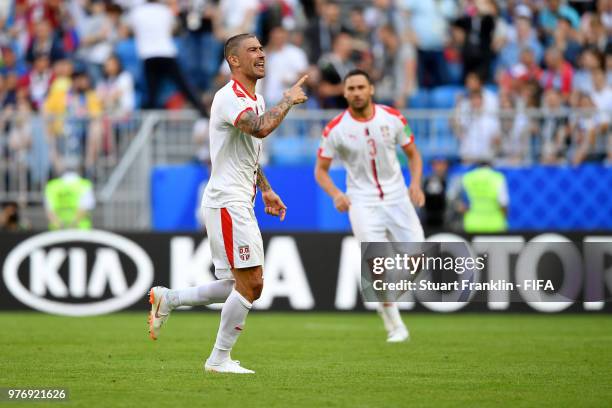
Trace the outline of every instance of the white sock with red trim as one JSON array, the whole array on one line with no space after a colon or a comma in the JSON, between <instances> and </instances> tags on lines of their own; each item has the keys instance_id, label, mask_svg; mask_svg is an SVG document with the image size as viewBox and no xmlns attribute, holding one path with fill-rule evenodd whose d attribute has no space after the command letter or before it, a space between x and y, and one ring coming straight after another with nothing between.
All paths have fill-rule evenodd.
<instances>
[{"instance_id":1,"label":"white sock with red trim","mask_svg":"<svg viewBox=\"0 0 612 408\"><path fill-rule=\"evenodd\" d=\"M209 282L199 286L175 290L168 291L166 297L168 305L171 309L181 306L187 306L206 305L214 303L223 303L227 299L233 288L234 284L234 280L230 279L226 279Z\"/></svg>"},{"instance_id":2,"label":"white sock with red trim","mask_svg":"<svg viewBox=\"0 0 612 408\"><path fill-rule=\"evenodd\" d=\"M230 352L244 327L246 318L252 306L252 304L234 289L231 292L223 306L221 314L221 321L215 344L212 352L208 360L208 364L217 365L223 363L226 359L230 358Z\"/></svg>"},{"instance_id":3,"label":"white sock with red trim","mask_svg":"<svg viewBox=\"0 0 612 408\"><path fill-rule=\"evenodd\" d=\"M389 333L399 328L405 327L400 315L399 309L396 303L379 303L378 311L382 318L385 325L385 329Z\"/></svg>"}]
</instances>

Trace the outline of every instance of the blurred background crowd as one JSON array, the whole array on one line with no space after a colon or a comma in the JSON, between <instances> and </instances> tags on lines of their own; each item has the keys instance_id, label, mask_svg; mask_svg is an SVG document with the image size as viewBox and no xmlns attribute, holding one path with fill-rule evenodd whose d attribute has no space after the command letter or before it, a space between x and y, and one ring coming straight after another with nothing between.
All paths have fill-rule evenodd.
<instances>
[{"instance_id":1,"label":"blurred background crowd","mask_svg":"<svg viewBox=\"0 0 612 408\"><path fill-rule=\"evenodd\" d=\"M115 167L122 144L127 145L140 125L134 121L144 109L182 110L190 107L204 114L215 91L230 78L223 58L223 41L240 32L256 32L267 52L267 77L257 84L269 107L279 101L284 90L305 73L309 73L306 111L346 108L340 79L353 67L369 71L376 85L376 101L402 109L447 110L446 114L423 127L409 116L418 139L435 128L454 149L444 157L467 164L486 160L506 165L581 163L588 161L612 163L612 0L368 0L159 0L0 0L0 135L2 188L11 190L16 184L35 189L36 183L75 168L91 179L97 178L96 165ZM198 120L193 129L196 157L206 163L206 123ZM296 127L279 132L279 144L287 133L293 144L316 138L319 134ZM426 152L427 161L440 161L440 156Z\"/></svg>"}]
</instances>

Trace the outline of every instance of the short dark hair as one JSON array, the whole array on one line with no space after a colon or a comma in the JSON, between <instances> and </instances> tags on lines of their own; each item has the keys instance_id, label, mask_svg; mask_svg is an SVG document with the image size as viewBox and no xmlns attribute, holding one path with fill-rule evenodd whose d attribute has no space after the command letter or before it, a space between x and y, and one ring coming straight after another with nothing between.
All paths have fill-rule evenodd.
<instances>
[{"instance_id":1,"label":"short dark hair","mask_svg":"<svg viewBox=\"0 0 612 408\"><path fill-rule=\"evenodd\" d=\"M344 78L343 82L346 82L347 79L353 76L357 76L360 75L365 77L370 85L372 85L372 82L369 74L365 71L361 69L354 69L350 71L349 71Z\"/></svg>"},{"instance_id":2,"label":"short dark hair","mask_svg":"<svg viewBox=\"0 0 612 408\"><path fill-rule=\"evenodd\" d=\"M245 40L249 38L258 38L254 34L248 33L243 33L231 37L225 42L224 49L224 58L227 60L230 55L234 55L239 45Z\"/></svg>"}]
</instances>

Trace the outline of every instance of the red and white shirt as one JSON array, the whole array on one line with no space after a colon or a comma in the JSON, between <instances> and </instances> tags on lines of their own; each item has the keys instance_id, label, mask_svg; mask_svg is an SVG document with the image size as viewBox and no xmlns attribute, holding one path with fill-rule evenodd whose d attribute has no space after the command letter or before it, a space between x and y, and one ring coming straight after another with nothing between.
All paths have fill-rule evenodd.
<instances>
[{"instance_id":1,"label":"red and white shirt","mask_svg":"<svg viewBox=\"0 0 612 408\"><path fill-rule=\"evenodd\" d=\"M256 189L256 173L262 147L262 140L241 131L235 126L241 115L250 110L259 115L264 114L265 104L262 96L258 94L252 95L244 86L233 79L215 94L211 108L210 129L209 133L211 161L212 165L211 175L203 196L202 206L213 208L222 208L232 205L248 206L252 207Z\"/></svg>"},{"instance_id":2,"label":"red and white shirt","mask_svg":"<svg viewBox=\"0 0 612 408\"><path fill-rule=\"evenodd\" d=\"M407 199L406 187L397 156L396 145L405 146L414 142L414 136L404 116L396 109L383 105L374 105L374 112L372 117L368 119L358 119L353 117L348 109L328 123L323 132L322 139L318 153L319 157L331 159L337 157L342 161L347 171L347 194L353 203L367 204L389 203Z\"/></svg>"}]
</instances>

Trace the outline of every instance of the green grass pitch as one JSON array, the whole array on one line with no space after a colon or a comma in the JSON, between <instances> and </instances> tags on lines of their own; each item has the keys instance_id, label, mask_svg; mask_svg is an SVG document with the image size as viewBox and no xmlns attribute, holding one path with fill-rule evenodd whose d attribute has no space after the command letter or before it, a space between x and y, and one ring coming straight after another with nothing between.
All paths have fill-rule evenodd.
<instances>
[{"instance_id":1,"label":"green grass pitch","mask_svg":"<svg viewBox=\"0 0 612 408\"><path fill-rule=\"evenodd\" d=\"M0 313L0 387L69 387L70 403L50 403L58 407L221 407L413 407L426 406L597 407L612 406L612 315L599 315L403 314L412 334L411 343L385 344L381 320L373 313L252 313L232 356L258 372L253 376L235 376L203 373L202 365L215 339L219 316L216 312L179 312L173 314L157 342L148 339L145 313L124 313L92 318L55 317L36 313Z\"/></svg>"}]
</instances>

